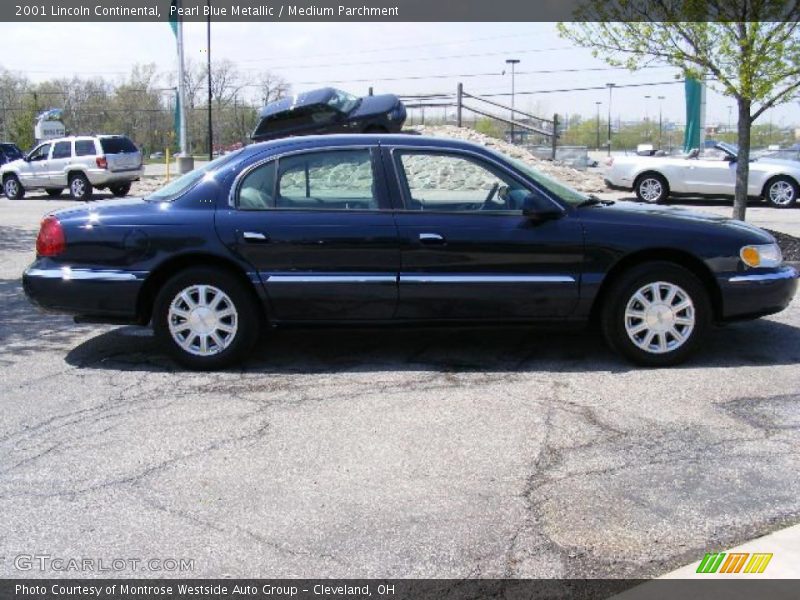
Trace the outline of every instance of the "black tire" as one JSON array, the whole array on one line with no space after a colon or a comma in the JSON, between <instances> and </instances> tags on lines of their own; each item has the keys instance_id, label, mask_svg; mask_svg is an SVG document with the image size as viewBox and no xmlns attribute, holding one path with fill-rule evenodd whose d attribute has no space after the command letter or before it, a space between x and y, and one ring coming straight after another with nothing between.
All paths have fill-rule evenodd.
<instances>
[{"instance_id":1,"label":"black tire","mask_svg":"<svg viewBox=\"0 0 800 600\"><path fill-rule=\"evenodd\" d=\"M699 279L690 271L673 263L665 262L649 262L636 266L625 272L614 282L605 297L601 313L602 330L609 346L632 362L643 366L658 367L674 365L682 362L698 348L708 331L712 320L712 312L708 292ZM653 306L648 309L633 296L650 284L658 284L659 302L652 302ZM670 290L669 286L677 286L681 293L670 303L666 302ZM675 315L683 321L693 319L693 327L671 322ZM674 325L676 334L683 335L683 342L669 331L658 331ZM635 316L626 316L630 302L632 314L648 315L651 321ZM686 299L684 295L691 301L691 308L676 310ZM653 290L644 291L645 300L654 301ZM641 333L635 332L642 324L647 328ZM652 338L647 338L651 331L655 332ZM663 341L663 347L657 347Z\"/></svg>"},{"instance_id":2,"label":"black tire","mask_svg":"<svg viewBox=\"0 0 800 600\"><path fill-rule=\"evenodd\" d=\"M70 196L74 199L80 201L87 201L91 199L93 191L92 186L87 177L82 173L76 173L70 176L69 182Z\"/></svg>"},{"instance_id":3,"label":"black tire","mask_svg":"<svg viewBox=\"0 0 800 600\"><path fill-rule=\"evenodd\" d=\"M764 188L764 192L763 196L769 205L775 208L789 208L794 206L797 202L800 190L796 181L789 177L785 176L777 176L768 181Z\"/></svg>"},{"instance_id":4,"label":"black tire","mask_svg":"<svg viewBox=\"0 0 800 600\"><path fill-rule=\"evenodd\" d=\"M25 190L16 175L12 174L6 177L3 183L4 187L4 192L7 198L11 200L15 200L22 199L25 194Z\"/></svg>"},{"instance_id":5,"label":"black tire","mask_svg":"<svg viewBox=\"0 0 800 600\"><path fill-rule=\"evenodd\" d=\"M63 190L62 188L46 188L45 190L46 192L49 197L54 198L58 197L62 194Z\"/></svg>"},{"instance_id":6,"label":"black tire","mask_svg":"<svg viewBox=\"0 0 800 600\"><path fill-rule=\"evenodd\" d=\"M108 188L115 197L122 197L126 196L129 192L131 188L131 183L130 182L126 183L110 185Z\"/></svg>"},{"instance_id":7,"label":"black tire","mask_svg":"<svg viewBox=\"0 0 800 600\"><path fill-rule=\"evenodd\" d=\"M669 196L669 187L665 178L661 175L657 173L644 173L637 178L634 186L634 190L638 199L643 202L654 204L665 203Z\"/></svg>"},{"instance_id":8,"label":"black tire","mask_svg":"<svg viewBox=\"0 0 800 600\"><path fill-rule=\"evenodd\" d=\"M242 361L252 349L260 334L262 319L261 308L252 290L233 274L219 268L193 267L180 272L167 281L162 287L155 300L153 314L153 325L155 336L177 362L188 368L196 370L213 370L225 368ZM207 347L212 353L201 354L200 337L190 327L184 335L185 343L193 347L191 336L198 336L196 347L193 352L183 347L170 330L170 319L175 319L174 324L189 323L188 318L183 321L178 317L169 315L174 301L177 307L184 306L178 298L179 294L200 285L213 287L228 298L218 305L223 309L228 309L228 299L236 314L235 319L226 317L225 324L229 327L235 322L235 331L229 334L231 339L223 338L224 346L220 346L207 338ZM208 326L202 315L198 315L202 326ZM191 298L197 302L198 297L187 291Z\"/></svg>"}]
</instances>

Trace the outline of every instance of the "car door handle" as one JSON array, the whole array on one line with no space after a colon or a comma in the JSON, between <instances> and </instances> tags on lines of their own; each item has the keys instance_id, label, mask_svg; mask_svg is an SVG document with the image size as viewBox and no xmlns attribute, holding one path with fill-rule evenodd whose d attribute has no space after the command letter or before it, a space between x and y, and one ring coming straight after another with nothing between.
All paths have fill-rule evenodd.
<instances>
[{"instance_id":1,"label":"car door handle","mask_svg":"<svg viewBox=\"0 0 800 600\"><path fill-rule=\"evenodd\" d=\"M270 241L266 234L260 232L246 231L242 232L242 237L245 242L254 243L262 243Z\"/></svg>"},{"instance_id":2,"label":"car door handle","mask_svg":"<svg viewBox=\"0 0 800 600\"><path fill-rule=\"evenodd\" d=\"M419 233L419 241L424 244L445 244L445 238L441 235L437 233Z\"/></svg>"}]
</instances>

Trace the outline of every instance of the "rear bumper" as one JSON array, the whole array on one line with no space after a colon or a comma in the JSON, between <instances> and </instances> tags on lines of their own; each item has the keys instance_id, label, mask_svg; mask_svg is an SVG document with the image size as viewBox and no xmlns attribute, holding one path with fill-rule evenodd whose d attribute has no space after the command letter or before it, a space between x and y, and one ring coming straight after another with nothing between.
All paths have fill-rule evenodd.
<instances>
[{"instance_id":1,"label":"rear bumper","mask_svg":"<svg viewBox=\"0 0 800 600\"><path fill-rule=\"evenodd\" d=\"M104 186L116 183L122 183L134 181L139 179L143 176L144 168L135 168L137 169L119 170L114 171L104 170L94 170L87 172L90 183L94 186Z\"/></svg>"},{"instance_id":2,"label":"rear bumper","mask_svg":"<svg viewBox=\"0 0 800 600\"><path fill-rule=\"evenodd\" d=\"M754 318L779 312L786 308L792 300L796 292L798 284L798 271L789 265L780 268L751 273L734 274L718 279L722 295L723 307L722 320L732 320Z\"/></svg>"},{"instance_id":3,"label":"rear bumper","mask_svg":"<svg viewBox=\"0 0 800 600\"><path fill-rule=\"evenodd\" d=\"M45 310L87 317L106 317L110 320L135 322L137 318L137 302L140 290L148 273L139 271L130 271L102 268L74 268L54 263L45 259L40 259L35 262L23 273L22 280L24 292L30 301Z\"/></svg>"}]
</instances>

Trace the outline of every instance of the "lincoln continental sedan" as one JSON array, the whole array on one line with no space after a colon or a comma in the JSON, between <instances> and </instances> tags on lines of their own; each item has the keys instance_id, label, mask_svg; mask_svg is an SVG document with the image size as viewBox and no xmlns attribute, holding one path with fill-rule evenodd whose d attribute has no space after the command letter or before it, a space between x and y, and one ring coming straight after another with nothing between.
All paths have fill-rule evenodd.
<instances>
[{"instance_id":1,"label":"lincoln continental sedan","mask_svg":"<svg viewBox=\"0 0 800 600\"><path fill-rule=\"evenodd\" d=\"M632 362L649 366L668 366L682 361L712 333L714 324L763 316L786 308L795 294L798 273L783 262L781 252L771 234L742 222L676 208L603 200L575 191L531 168L480 146L452 140L388 134L297 137L251 145L178 178L148 197L90 203L52 213L43 218L36 245L37 257L22 276L25 292L32 301L47 310L72 314L78 321L151 325L158 340L177 361L190 368L218 369L249 357L262 330L287 325L536 324L599 325L609 345Z\"/></svg>"}]
</instances>

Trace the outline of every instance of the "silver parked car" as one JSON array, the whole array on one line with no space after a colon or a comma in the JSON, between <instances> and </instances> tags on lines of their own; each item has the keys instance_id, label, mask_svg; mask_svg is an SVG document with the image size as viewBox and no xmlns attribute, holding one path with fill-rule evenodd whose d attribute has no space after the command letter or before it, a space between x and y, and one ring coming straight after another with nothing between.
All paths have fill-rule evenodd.
<instances>
[{"instance_id":1,"label":"silver parked car","mask_svg":"<svg viewBox=\"0 0 800 600\"><path fill-rule=\"evenodd\" d=\"M23 158L8 163L0 167L0 176L5 194L10 199L21 199L29 189L44 189L52 198L59 195L68 187L71 197L77 200L89 200L94 189L108 189L116 196L123 197L129 192L132 182L138 180L143 174L142 153L128 137L116 135L99 135L94 136L75 136L51 140L41 143Z\"/></svg>"},{"instance_id":2,"label":"silver parked car","mask_svg":"<svg viewBox=\"0 0 800 600\"><path fill-rule=\"evenodd\" d=\"M627 156L614 158L605 175L606 185L613 189L633 190L641 201L652 203L665 202L670 195L707 196L734 196L738 151L735 146L720 142L700 153L696 150L685 156ZM785 208L795 205L800 191L800 163L774 159L752 160L749 168L748 195L752 197L763 197L771 206Z\"/></svg>"}]
</instances>

